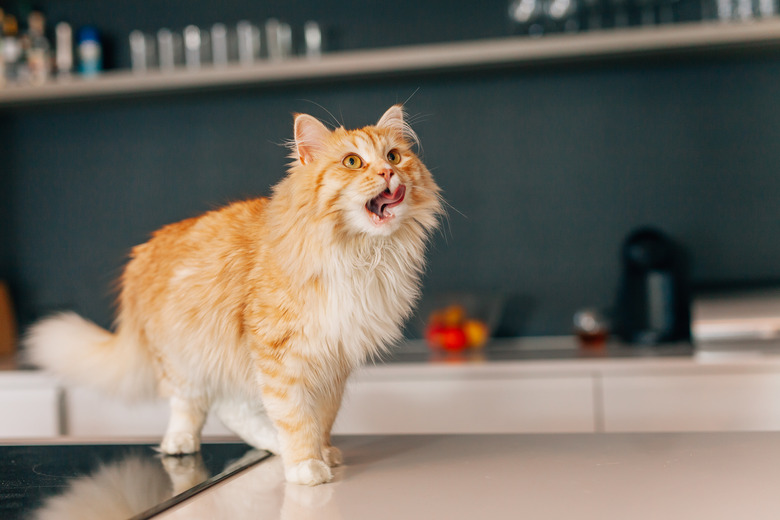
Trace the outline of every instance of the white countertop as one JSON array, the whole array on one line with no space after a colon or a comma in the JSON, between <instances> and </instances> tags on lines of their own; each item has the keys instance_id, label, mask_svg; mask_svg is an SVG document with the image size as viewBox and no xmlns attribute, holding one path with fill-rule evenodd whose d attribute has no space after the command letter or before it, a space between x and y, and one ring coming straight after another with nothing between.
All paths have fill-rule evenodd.
<instances>
[{"instance_id":1,"label":"white countertop","mask_svg":"<svg viewBox=\"0 0 780 520\"><path fill-rule=\"evenodd\" d=\"M429 350L423 341L408 341L392 350L385 361L367 365L356 372L353 377L376 380L384 378L405 379L446 377L543 375L548 374L591 374L595 372L610 374L694 372L699 373L715 373L733 370L751 372L777 371L780 366L780 342L724 342L704 344L695 346L685 343L654 346L636 346L610 342L604 349L584 349L579 346L576 338L571 336L516 338L493 340L483 350L469 350L454 354Z\"/></svg>"},{"instance_id":2,"label":"white countertop","mask_svg":"<svg viewBox=\"0 0 780 520\"><path fill-rule=\"evenodd\" d=\"M284 483L279 457L272 457L209 489L158 517L162 520L232 518L347 520L418 519L623 519L640 520L649 519L777 519L780 515L780 497L777 488L780 478L780 433L680 433L672 434L598 434L344 437L335 440L345 453L346 466L337 469L335 482L311 488Z\"/></svg>"}]
</instances>

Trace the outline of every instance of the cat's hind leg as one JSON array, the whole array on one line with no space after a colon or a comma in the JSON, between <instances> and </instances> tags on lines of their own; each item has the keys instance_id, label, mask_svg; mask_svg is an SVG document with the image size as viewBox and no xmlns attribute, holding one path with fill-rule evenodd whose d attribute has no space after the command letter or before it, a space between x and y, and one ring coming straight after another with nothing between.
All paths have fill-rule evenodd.
<instances>
[{"instance_id":1,"label":"cat's hind leg","mask_svg":"<svg viewBox=\"0 0 780 520\"><path fill-rule=\"evenodd\" d=\"M235 433L249 445L276 454L280 453L279 441L276 429L266 413L262 405L243 401L226 400L215 403L214 408L217 415L226 427Z\"/></svg>"},{"instance_id":2,"label":"cat's hind leg","mask_svg":"<svg viewBox=\"0 0 780 520\"><path fill-rule=\"evenodd\" d=\"M203 399L195 398L185 398L174 394L170 399L170 417L167 429L160 446L160 451L165 454L172 455L192 454L200 451L201 431L208 412L208 405Z\"/></svg>"}]
</instances>

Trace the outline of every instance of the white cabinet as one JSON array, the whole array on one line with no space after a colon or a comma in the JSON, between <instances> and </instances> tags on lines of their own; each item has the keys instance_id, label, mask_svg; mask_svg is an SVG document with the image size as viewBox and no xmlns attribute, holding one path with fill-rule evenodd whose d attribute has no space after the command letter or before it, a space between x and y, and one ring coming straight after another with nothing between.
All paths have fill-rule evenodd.
<instances>
[{"instance_id":1,"label":"white cabinet","mask_svg":"<svg viewBox=\"0 0 780 520\"><path fill-rule=\"evenodd\" d=\"M65 433L69 436L77 438L122 437L141 437L155 439L161 438L165 431L169 415L168 404L165 400L152 401L129 404L125 402L107 397L95 391L79 388L68 388L65 394L63 411ZM214 417L210 416L203 430L203 436L219 436L230 435L229 431Z\"/></svg>"},{"instance_id":2,"label":"white cabinet","mask_svg":"<svg viewBox=\"0 0 780 520\"><path fill-rule=\"evenodd\" d=\"M6 439L13 438L45 438L58 436L60 432L60 388L52 381L38 373L14 372L0 372L0 438Z\"/></svg>"},{"instance_id":3,"label":"white cabinet","mask_svg":"<svg viewBox=\"0 0 780 520\"><path fill-rule=\"evenodd\" d=\"M594 427L593 382L589 377L497 379L475 379L451 378L431 380L382 379L377 381L367 377L358 377L350 382L334 431L339 434L427 433L584 432L592 432ZM64 398L64 424L66 435L77 438L116 437L160 437L164 432L168 416L168 407L165 401L128 404L109 398L90 390L69 387ZM231 435L229 431L212 415L204 428L203 437Z\"/></svg>"},{"instance_id":4,"label":"white cabinet","mask_svg":"<svg viewBox=\"0 0 780 520\"><path fill-rule=\"evenodd\" d=\"M592 377L585 376L575 377L509 378L447 378L430 380L420 379L414 380L394 379L372 380L366 377L351 381L334 429L335 434L473 433L562 432L594 432L594 390Z\"/></svg>"},{"instance_id":5,"label":"white cabinet","mask_svg":"<svg viewBox=\"0 0 780 520\"><path fill-rule=\"evenodd\" d=\"M527 433L780 430L780 355L747 361L704 362L694 357L553 360L464 363L460 365L416 363L369 366L352 375L334 430L334 434ZM0 438L66 436L77 439L113 439L142 438L156 442L164 433L168 418L168 405L162 400L131 405L82 388L63 388L47 375L33 371L0 372ZM234 436L212 415L204 428L204 438Z\"/></svg>"},{"instance_id":6,"label":"white cabinet","mask_svg":"<svg viewBox=\"0 0 780 520\"><path fill-rule=\"evenodd\" d=\"M603 379L604 430L608 432L708 431L780 430L780 372L756 372L751 373L731 373L703 374L691 373L664 375L652 375L608 376Z\"/></svg>"},{"instance_id":7,"label":"white cabinet","mask_svg":"<svg viewBox=\"0 0 780 520\"><path fill-rule=\"evenodd\" d=\"M334 431L339 434L425 433L586 432L593 432L593 383L590 377L497 379L473 379L451 378L431 380L382 379L374 380L369 377L358 377L350 382ZM165 401L127 404L84 389L68 388L64 400L65 433L75 438L118 437L160 437L164 432L168 416L168 407ZM215 417L211 416L203 430L204 437L232 435Z\"/></svg>"},{"instance_id":8,"label":"white cabinet","mask_svg":"<svg viewBox=\"0 0 780 520\"><path fill-rule=\"evenodd\" d=\"M94 391L80 388L68 388L65 395L63 412L64 412L65 432L70 436L83 438L88 437L94 438L108 436L135 436L146 437L161 436L165 429L167 418L166 402L162 401L146 402L130 404L103 396Z\"/></svg>"}]
</instances>

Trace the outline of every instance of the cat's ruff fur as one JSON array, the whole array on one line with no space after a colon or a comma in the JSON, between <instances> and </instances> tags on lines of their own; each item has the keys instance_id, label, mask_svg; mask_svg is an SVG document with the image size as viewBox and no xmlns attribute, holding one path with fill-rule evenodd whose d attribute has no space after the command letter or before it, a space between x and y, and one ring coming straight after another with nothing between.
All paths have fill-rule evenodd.
<instances>
[{"instance_id":1,"label":"cat's ruff fur","mask_svg":"<svg viewBox=\"0 0 780 520\"><path fill-rule=\"evenodd\" d=\"M312 485L332 479L331 466L341 463L341 453L330 444L330 432L349 372L400 337L400 327L418 297L427 241L442 212L438 188L427 169L411 150L416 138L406 123L401 106L394 106L374 125L357 130L329 129L310 115L295 116L293 159L289 174L274 188L272 198L244 201L162 228L146 243L135 247L123 275L116 329L113 334L69 312L34 324L25 341L32 361L76 383L89 385L126 398L170 397L171 419L160 448L166 454L190 453L199 450L200 432L208 410L212 408L226 425L253 446L282 454L288 481Z\"/></svg>"}]
</instances>

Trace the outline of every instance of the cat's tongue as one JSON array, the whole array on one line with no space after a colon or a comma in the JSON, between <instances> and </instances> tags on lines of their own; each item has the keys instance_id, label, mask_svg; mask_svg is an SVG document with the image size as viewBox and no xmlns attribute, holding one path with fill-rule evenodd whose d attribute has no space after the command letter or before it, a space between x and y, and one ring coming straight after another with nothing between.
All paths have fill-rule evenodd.
<instances>
[{"instance_id":1,"label":"cat's tongue","mask_svg":"<svg viewBox=\"0 0 780 520\"><path fill-rule=\"evenodd\" d=\"M400 184L392 194L391 192L387 189L376 197L372 199L366 204L366 208L371 212L381 218L385 218L389 216L386 210L400 204L404 198L406 189L404 184Z\"/></svg>"}]
</instances>

